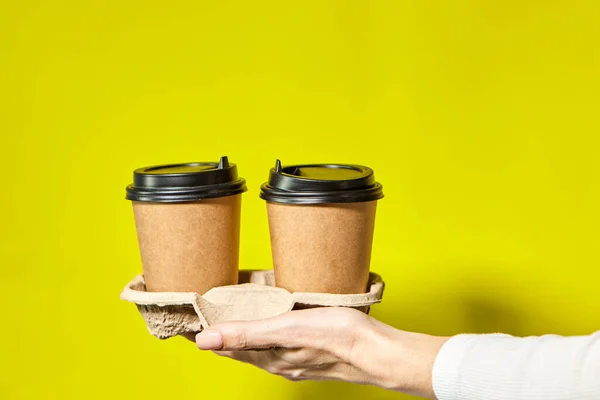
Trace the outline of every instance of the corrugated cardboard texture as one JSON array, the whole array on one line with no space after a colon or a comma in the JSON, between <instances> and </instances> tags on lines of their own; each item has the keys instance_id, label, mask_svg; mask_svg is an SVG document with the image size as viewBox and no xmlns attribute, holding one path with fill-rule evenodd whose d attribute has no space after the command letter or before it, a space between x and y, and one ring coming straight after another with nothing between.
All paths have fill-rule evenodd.
<instances>
[{"instance_id":1,"label":"corrugated cardboard texture","mask_svg":"<svg viewBox=\"0 0 600 400\"><path fill-rule=\"evenodd\" d=\"M377 201L370 202L314 205L292 205L276 203L267 203L271 242L276 285L292 292L349 293L364 293L367 288Z\"/></svg>"},{"instance_id":2,"label":"corrugated cardboard texture","mask_svg":"<svg viewBox=\"0 0 600 400\"><path fill-rule=\"evenodd\" d=\"M198 332L211 325L222 321L233 320L252 320L268 318L294 309L321 306L339 306L356 308L368 313L371 305L381 302L385 284L377 274L371 273L369 277L370 289L367 293L354 294L305 293L299 292L291 293L282 288L274 287L273 270L259 271L241 270L239 280L244 284L218 287L213 288L202 296L196 293L164 292L146 292L144 278L141 274L136 277L126 286L121 294L121 299L135 303L144 319L151 334L161 339L192 332Z\"/></svg>"},{"instance_id":3,"label":"corrugated cardboard texture","mask_svg":"<svg viewBox=\"0 0 600 400\"><path fill-rule=\"evenodd\" d=\"M235 195L221 198L203 200L191 203L157 203L133 202L133 207L147 291L162 292L167 291L204 293L214 287L237 283L238 273L241 195Z\"/></svg>"}]
</instances>

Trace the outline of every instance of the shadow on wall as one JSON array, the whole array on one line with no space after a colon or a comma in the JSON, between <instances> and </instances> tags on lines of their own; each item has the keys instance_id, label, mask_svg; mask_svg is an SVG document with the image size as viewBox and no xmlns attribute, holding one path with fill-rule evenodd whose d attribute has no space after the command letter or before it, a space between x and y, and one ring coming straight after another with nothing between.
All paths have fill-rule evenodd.
<instances>
[{"instance_id":1,"label":"shadow on wall","mask_svg":"<svg viewBox=\"0 0 600 400\"><path fill-rule=\"evenodd\" d=\"M459 333L486 333L501 332L519 336L524 336L532 333L528 332L526 307L514 307L511 302L511 289L508 285L500 289L491 280L487 282L480 277L476 280L462 280L460 284L447 282L442 289L413 281L400 280L386 281L386 290L382 304L372 307L370 315L399 329L436 335L450 336ZM295 385L293 398L298 399L416 399L415 397L372 387L340 382L302 382Z\"/></svg>"}]
</instances>

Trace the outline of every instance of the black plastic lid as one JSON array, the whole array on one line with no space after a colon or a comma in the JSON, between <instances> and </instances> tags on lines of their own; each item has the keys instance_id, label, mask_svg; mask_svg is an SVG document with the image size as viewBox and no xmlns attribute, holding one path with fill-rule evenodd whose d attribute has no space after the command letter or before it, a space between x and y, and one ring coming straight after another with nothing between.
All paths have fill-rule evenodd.
<instances>
[{"instance_id":1,"label":"black plastic lid","mask_svg":"<svg viewBox=\"0 0 600 400\"><path fill-rule=\"evenodd\" d=\"M222 157L218 163L210 162L200 162L152 166L138 169L134 171L134 183L126 188L128 200L148 202L188 202L211 198L223 197L242 193L247 190L245 180L238 177L236 165L228 162L227 157Z\"/></svg>"},{"instance_id":2,"label":"black plastic lid","mask_svg":"<svg viewBox=\"0 0 600 400\"><path fill-rule=\"evenodd\" d=\"M383 198L382 185L375 181L373 170L365 166L344 164L320 164L281 166L281 162L277 160L276 167L270 170L269 180L261 186L260 198L272 202L295 204L317 204L363 202L377 200Z\"/></svg>"}]
</instances>

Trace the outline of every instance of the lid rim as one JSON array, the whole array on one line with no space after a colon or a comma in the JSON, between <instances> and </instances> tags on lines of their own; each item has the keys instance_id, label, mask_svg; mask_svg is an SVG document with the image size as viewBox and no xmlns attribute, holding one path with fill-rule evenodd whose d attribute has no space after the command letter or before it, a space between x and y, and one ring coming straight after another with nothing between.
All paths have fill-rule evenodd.
<instances>
[{"instance_id":1,"label":"lid rim","mask_svg":"<svg viewBox=\"0 0 600 400\"><path fill-rule=\"evenodd\" d=\"M294 204L317 204L340 203L365 202L379 200L384 197L383 188L381 184L376 182L374 186L357 190L344 190L316 192L293 192L274 189L266 184L262 184L259 196L262 199L271 202Z\"/></svg>"},{"instance_id":2,"label":"lid rim","mask_svg":"<svg viewBox=\"0 0 600 400\"><path fill-rule=\"evenodd\" d=\"M162 191L169 192L182 192L200 190L209 190L219 188L238 186L247 184L244 178L239 178L235 181L227 182L208 185L184 186L170 186L172 187L164 186L135 186L135 184L131 184L126 187L127 190L138 191L158 192Z\"/></svg>"},{"instance_id":3,"label":"lid rim","mask_svg":"<svg viewBox=\"0 0 600 400\"><path fill-rule=\"evenodd\" d=\"M305 205L329 204L344 203L359 203L364 202L377 201L385 197L383 194L375 196L362 196L353 198L351 197L342 197L333 199L327 198L306 197L304 198L286 198L278 196L266 197L261 194L260 198L270 203Z\"/></svg>"},{"instance_id":4,"label":"lid rim","mask_svg":"<svg viewBox=\"0 0 600 400\"><path fill-rule=\"evenodd\" d=\"M126 199L132 201L155 202L186 202L195 201L203 199L226 197L243 193L248 190L244 180L224 189L222 184L218 188L213 185L212 188L200 187L196 187L192 190L175 191L163 190L137 190L130 185L126 190Z\"/></svg>"}]
</instances>

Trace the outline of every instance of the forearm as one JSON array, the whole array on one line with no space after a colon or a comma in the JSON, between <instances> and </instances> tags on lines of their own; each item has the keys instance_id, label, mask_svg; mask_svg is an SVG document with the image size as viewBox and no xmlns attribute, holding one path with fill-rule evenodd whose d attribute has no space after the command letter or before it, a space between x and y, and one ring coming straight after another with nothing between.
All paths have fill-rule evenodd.
<instances>
[{"instance_id":1,"label":"forearm","mask_svg":"<svg viewBox=\"0 0 600 400\"><path fill-rule=\"evenodd\" d=\"M538 337L518 338L507 335L461 335L448 338L401 331L374 320L373 328L364 334L364 348L354 353L367 355L366 369L369 383L389 389L433 399L446 400L572 400L600 399L600 332L590 336L564 337L549 335Z\"/></svg>"},{"instance_id":2,"label":"forearm","mask_svg":"<svg viewBox=\"0 0 600 400\"><path fill-rule=\"evenodd\" d=\"M452 338L443 346L438 355L433 370L433 386L439 400L572 400L600 399L600 332L590 336L566 337L551 335L536 337L519 338L506 335L460 335Z\"/></svg>"}]
</instances>

